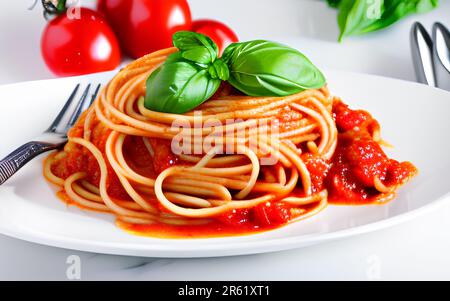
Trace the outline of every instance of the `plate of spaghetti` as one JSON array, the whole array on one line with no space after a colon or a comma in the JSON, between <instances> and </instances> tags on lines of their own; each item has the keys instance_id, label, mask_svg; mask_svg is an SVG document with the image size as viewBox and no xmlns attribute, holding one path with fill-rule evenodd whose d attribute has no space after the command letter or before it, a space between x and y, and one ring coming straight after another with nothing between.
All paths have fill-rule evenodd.
<instances>
[{"instance_id":1,"label":"plate of spaghetti","mask_svg":"<svg viewBox=\"0 0 450 301\"><path fill-rule=\"evenodd\" d=\"M138 59L119 71L78 77L18 84L0 87L0 131L2 136L1 155L6 154L17 144L37 135L47 124L75 83L98 81L105 83L98 97L69 132L66 147L32 162L0 188L0 233L47 245L103 253L159 257L204 257L259 253L300 247L382 228L404 221L433 207L447 198L450 188L446 180L450 164L450 145L443 134L450 130L450 94L444 91L408 82L375 76L330 70L320 71L295 49L265 41L240 43L220 57L191 56L192 45L185 46L186 36L173 43L178 47L161 50ZM211 42L196 36L195 47L206 47ZM273 66L261 66L260 61L269 58ZM284 72L289 64L292 70Z\"/></svg>"}]
</instances>

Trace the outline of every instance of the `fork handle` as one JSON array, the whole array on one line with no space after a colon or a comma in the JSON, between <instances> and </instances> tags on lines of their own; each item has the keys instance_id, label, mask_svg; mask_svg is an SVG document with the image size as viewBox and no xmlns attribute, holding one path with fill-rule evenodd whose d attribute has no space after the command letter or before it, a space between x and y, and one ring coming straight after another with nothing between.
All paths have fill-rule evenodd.
<instances>
[{"instance_id":1,"label":"fork handle","mask_svg":"<svg viewBox=\"0 0 450 301\"><path fill-rule=\"evenodd\" d=\"M56 149L60 146L58 145L41 142L30 142L23 145L17 149L0 161L0 186L4 183L13 175L26 164L31 160L37 156L45 152Z\"/></svg>"}]
</instances>

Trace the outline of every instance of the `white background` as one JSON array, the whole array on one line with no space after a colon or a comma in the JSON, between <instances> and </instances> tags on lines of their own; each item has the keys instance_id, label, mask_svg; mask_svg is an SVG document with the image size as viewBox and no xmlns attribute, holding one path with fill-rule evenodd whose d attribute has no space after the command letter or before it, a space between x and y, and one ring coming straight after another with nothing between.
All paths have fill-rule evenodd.
<instances>
[{"instance_id":1,"label":"white background","mask_svg":"<svg viewBox=\"0 0 450 301\"><path fill-rule=\"evenodd\" d=\"M225 258L195 259L156 259L101 255L47 247L0 236L0 280L44 279L66 280L67 256L76 255L81 258L81 280L101 279L126 280L351 280L450 279L450 205L394 228L322 245L286 252ZM450 1L443 0L439 9L426 15L414 16L387 30L364 37L348 39L344 44L335 43L337 36L336 12L318 0L189 0L194 17L207 17L220 19L233 27L243 40L262 38L272 39L287 43L301 50L320 66L378 74L410 80L415 80L409 50L409 30L413 21L420 20L429 28L435 20L450 26ZM41 33L45 25L39 5L32 11L28 10L34 0L0 1L0 84L54 77L41 61L39 45ZM91 5L94 1L83 0L82 4Z\"/></svg>"}]
</instances>

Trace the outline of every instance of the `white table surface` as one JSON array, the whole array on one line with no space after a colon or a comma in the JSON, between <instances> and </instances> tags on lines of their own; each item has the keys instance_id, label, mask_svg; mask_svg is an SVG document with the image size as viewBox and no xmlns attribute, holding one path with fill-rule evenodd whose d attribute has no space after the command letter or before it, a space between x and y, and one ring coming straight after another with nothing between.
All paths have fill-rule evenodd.
<instances>
[{"instance_id":1,"label":"white table surface","mask_svg":"<svg viewBox=\"0 0 450 301\"><path fill-rule=\"evenodd\" d=\"M324 244L296 250L268 254L222 258L192 259L157 259L102 255L55 248L30 243L0 235L0 280L67 280L68 257L75 254L81 260L81 280L401 280L450 280L450 202L449 204L404 224L385 230ZM232 26L239 34L242 40L261 38L278 40L299 48L320 66L346 70L365 72L410 80L414 80L409 50L409 29L413 21L419 20L429 27L436 20L450 26L450 1L442 0L440 9L426 15L413 16L388 30L365 37L353 38L340 45L335 41L338 34L335 11L327 8L321 0L189 0L195 18L207 17L220 19ZM35 0L0 1L0 84L39 79L54 78L40 58L39 41L44 24L39 6L32 11L26 10ZM91 5L94 1L83 0L82 4Z\"/></svg>"}]
</instances>

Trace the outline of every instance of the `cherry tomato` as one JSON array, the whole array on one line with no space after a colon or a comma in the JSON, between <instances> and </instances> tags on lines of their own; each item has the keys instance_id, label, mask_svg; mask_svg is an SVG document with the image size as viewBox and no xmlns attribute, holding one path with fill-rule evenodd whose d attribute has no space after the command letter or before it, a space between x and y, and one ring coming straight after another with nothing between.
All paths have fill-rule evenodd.
<instances>
[{"instance_id":1,"label":"cherry tomato","mask_svg":"<svg viewBox=\"0 0 450 301\"><path fill-rule=\"evenodd\" d=\"M111 70L115 69L121 62L121 56L119 44L114 33L105 20L100 14L92 10L85 8L81 8L79 18L74 17L70 17L65 13L58 16L47 24L41 39L41 51L44 59L48 67L58 76L71 76Z\"/></svg>"},{"instance_id":2,"label":"cherry tomato","mask_svg":"<svg viewBox=\"0 0 450 301\"><path fill-rule=\"evenodd\" d=\"M200 33L210 37L218 46L221 54L227 46L234 42L238 42L238 38L236 34L225 24L218 21L205 19L195 20L192 24L192 31Z\"/></svg>"},{"instance_id":3,"label":"cherry tomato","mask_svg":"<svg viewBox=\"0 0 450 301\"><path fill-rule=\"evenodd\" d=\"M103 14L104 15L105 15L106 9L106 0L98 0L97 3L97 11Z\"/></svg>"},{"instance_id":4,"label":"cherry tomato","mask_svg":"<svg viewBox=\"0 0 450 301\"><path fill-rule=\"evenodd\" d=\"M172 36L175 32L183 30L190 30L192 21L190 9L186 0L102 0L99 4L98 9L102 11L118 36L120 42L123 50L133 58L137 58L154 51L172 46Z\"/></svg>"}]
</instances>

